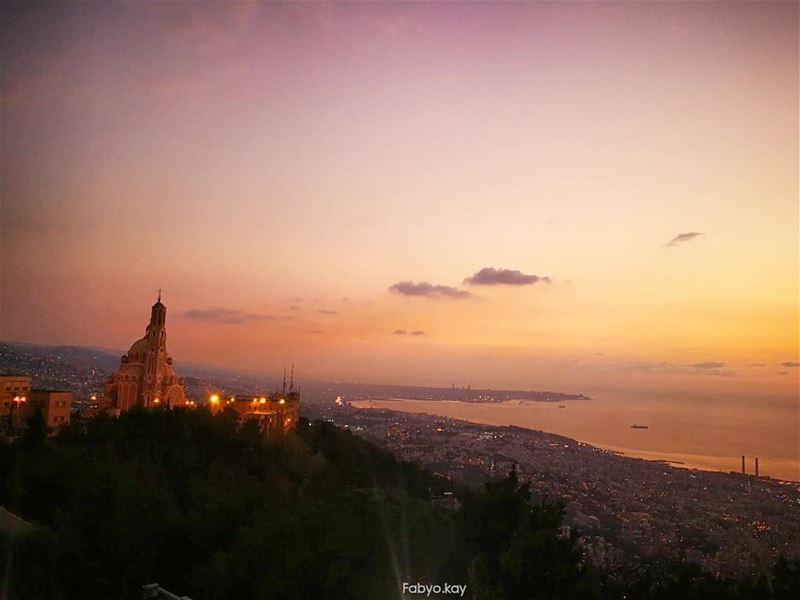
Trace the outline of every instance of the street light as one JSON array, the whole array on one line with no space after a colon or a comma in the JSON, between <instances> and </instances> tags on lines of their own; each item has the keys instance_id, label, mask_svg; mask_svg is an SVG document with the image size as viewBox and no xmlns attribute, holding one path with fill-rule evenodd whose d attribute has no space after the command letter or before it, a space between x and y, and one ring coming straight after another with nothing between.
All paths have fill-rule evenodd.
<instances>
[{"instance_id":1,"label":"street light","mask_svg":"<svg viewBox=\"0 0 800 600\"><path fill-rule=\"evenodd\" d=\"M18 395L13 398L13 400L10 404L9 409L8 432L11 433L13 429L13 411L15 406L18 407L22 404L26 404L27 398L24 396L20 396Z\"/></svg>"},{"instance_id":2,"label":"street light","mask_svg":"<svg viewBox=\"0 0 800 600\"><path fill-rule=\"evenodd\" d=\"M215 394L214 394L210 396L210 402L213 404L217 404L219 401L219 395Z\"/></svg>"}]
</instances>

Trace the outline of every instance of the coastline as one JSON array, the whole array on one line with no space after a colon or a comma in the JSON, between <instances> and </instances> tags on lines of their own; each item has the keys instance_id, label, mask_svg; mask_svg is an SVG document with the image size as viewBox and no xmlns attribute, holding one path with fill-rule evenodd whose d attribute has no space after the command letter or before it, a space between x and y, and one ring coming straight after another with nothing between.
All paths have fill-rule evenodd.
<instances>
[{"instance_id":1,"label":"coastline","mask_svg":"<svg viewBox=\"0 0 800 600\"><path fill-rule=\"evenodd\" d=\"M487 403L478 403L448 400L429 401L398 398L375 400L369 399L349 401L354 408L366 409L375 408L415 414L424 414L479 424L505 427L509 426L561 436L571 440L596 447L625 457L663 463L675 468L726 473L739 473L740 456L720 454L708 454L688 452L675 452L632 447L597 439L590 435L576 436L568 432L555 430L547 427L508 421L502 415L481 413L467 416L449 413L444 407L452 408L456 405L485 407ZM762 476L775 480L794 484L800 482L800 460L793 460L770 456L765 454L762 458ZM532 401L523 405L516 405L513 400L500 403L488 403L491 406L534 407L538 405L556 410L552 402ZM427 405L436 401L436 407ZM431 410L440 406L443 410Z\"/></svg>"}]
</instances>

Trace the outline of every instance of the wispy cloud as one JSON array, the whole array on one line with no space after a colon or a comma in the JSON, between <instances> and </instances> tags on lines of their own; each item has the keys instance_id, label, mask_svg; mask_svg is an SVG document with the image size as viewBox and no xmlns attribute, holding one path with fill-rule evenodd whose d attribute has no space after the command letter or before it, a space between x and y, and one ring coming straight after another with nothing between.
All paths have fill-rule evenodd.
<instances>
[{"instance_id":1,"label":"wispy cloud","mask_svg":"<svg viewBox=\"0 0 800 600\"><path fill-rule=\"evenodd\" d=\"M711 361L702 362L696 363L689 365L689 366L696 369L717 369L721 368L725 366L724 362Z\"/></svg>"},{"instance_id":2,"label":"wispy cloud","mask_svg":"<svg viewBox=\"0 0 800 600\"><path fill-rule=\"evenodd\" d=\"M415 283L411 281L403 281L390 286L389 290L394 293L409 296L416 296L430 298L464 299L471 296L470 292L458 289L454 287L443 285L437 285L426 282Z\"/></svg>"},{"instance_id":3,"label":"wispy cloud","mask_svg":"<svg viewBox=\"0 0 800 600\"><path fill-rule=\"evenodd\" d=\"M701 232L684 232L686 233L681 233L673 237L666 245L668 247L673 247L678 245L692 240L696 238L705 234Z\"/></svg>"},{"instance_id":4,"label":"wispy cloud","mask_svg":"<svg viewBox=\"0 0 800 600\"><path fill-rule=\"evenodd\" d=\"M340 311L332 310L321 309L316 311L318 312L316 313L327 315L338 315Z\"/></svg>"},{"instance_id":5,"label":"wispy cloud","mask_svg":"<svg viewBox=\"0 0 800 600\"><path fill-rule=\"evenodd\" d=\"M272 315L254 313L248 313L233 309L215 307L206 309L190 309L186 311L185 316L188 319L198 321L223 323L224 324L239 324L249 322L271 320L276 318Z\"/></svg>"},{"instance_id":6,"label":"wispy cloud","mask_svg":"<svg viewBox=\"0 0 800 600\"><path fill-rule=\"evenodd\" d=\"M800 362L786 361L782 363L781 362L780 366L790 368L796 368L800 367Z\"/></svg>"},{"instance_id":7,"label":"wispy cloud","mask_svg":"<svg viewBox=\"0 0 800 600\"><path fill-rule=\"evenodd\" d=\"M543 277L533 274L526 274L518 270L502 269L498 269L491 267L485 267L463 281L465 284L476 285L509 285L516 286L531 285L541 281L547 283L551 282L550 277Z\"/></svg>"},{"instance_id":8,"label":"wispy cloud","mask_svg":"<svg viewBox=\"0 0 800 600\"><path fill-rule=\"evenodd\" d=\"M398 335L403 336L407 335L414 336L424 336L426 335L425 331L421 330L414 330L410 332L405 329L397 329L391 333L394 335Z\"/></svg>"},{"instance_id":9,"label":"wispy cloud","mask_svg":"<svg viewBox=\"0 0 800 600\"><path fill-rule=\"evenodd\" d=\"M618 365L624 371L666 375L697 375L727 377L733 377L737 376L737 372L729 369L724 369L726 363L717 361L707 361L686 365L678 365L667 362L628 361Z\"/></svg>"}]
</instances>

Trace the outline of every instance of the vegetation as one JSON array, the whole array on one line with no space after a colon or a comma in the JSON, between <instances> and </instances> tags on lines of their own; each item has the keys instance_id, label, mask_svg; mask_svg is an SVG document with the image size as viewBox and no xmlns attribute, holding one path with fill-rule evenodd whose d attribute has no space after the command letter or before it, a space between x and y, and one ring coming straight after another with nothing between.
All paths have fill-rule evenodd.
<instances>
[{"instance_id":1,"label":"vegetation","mask_svg":"<svg viewBox=\"0 0 800 600\"><path fill-rule=\"evenodd\" d=\"M140 598L142 584L157 582L173 592L200 600L232 598L397 598L403 582L468 584L467 596L477 600L583 598L800 598L799 564L780 560L771 576L744 582L722 581L685 564L633 575L609 574L582 562L578 535L562 536L563 507L535 500L514 471L505 479L488 483L482 491L459 490L461 505L457 510L439 503L445 482L328 423L301 421L296 432L274 441L266 440L250 427L238 427L234 413L211 414L202 410L129 411L118 418L99 418L64 428L55 440L47 440L43 423L34 420L24 436L0 450L0 504L37 526L27 536L3 537L0 558L8 599Z\"/></svg>"}]
</instances>

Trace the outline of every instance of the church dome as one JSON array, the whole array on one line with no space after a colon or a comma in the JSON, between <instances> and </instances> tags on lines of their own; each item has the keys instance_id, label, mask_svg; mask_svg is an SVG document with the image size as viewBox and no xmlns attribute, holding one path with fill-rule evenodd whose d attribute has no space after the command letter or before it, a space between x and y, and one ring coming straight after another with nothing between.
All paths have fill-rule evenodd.
<instances>
[{"instance_id":1,"label":"church dome","mask_svg":"<svg viewBox=\"0 0 800 600\"><path fill-rule=\"evenodd\" d=\"M145 337L139 339L131 346L129 350L129 354L135 352L146 352L149 347L148 343L148 339L145 335Z\"/></svg>"}]
</instances>

